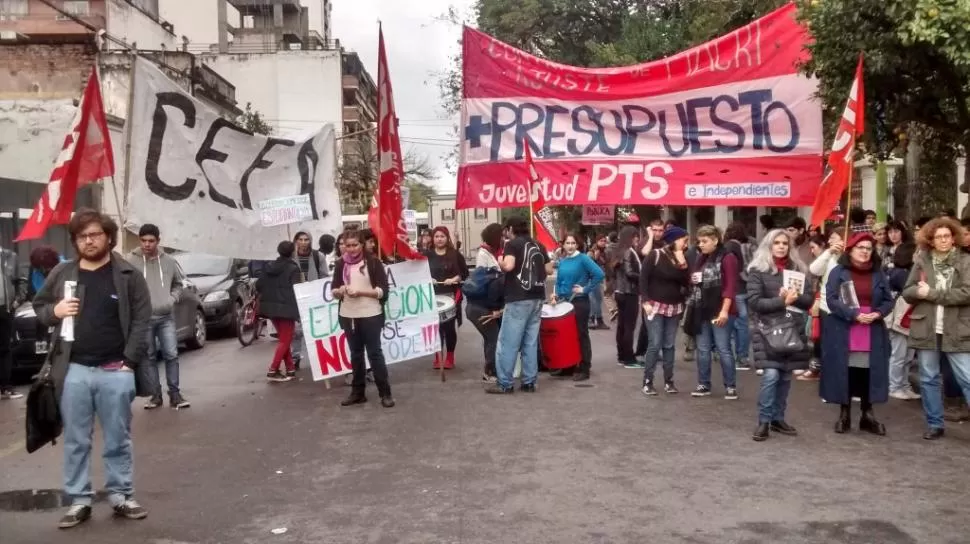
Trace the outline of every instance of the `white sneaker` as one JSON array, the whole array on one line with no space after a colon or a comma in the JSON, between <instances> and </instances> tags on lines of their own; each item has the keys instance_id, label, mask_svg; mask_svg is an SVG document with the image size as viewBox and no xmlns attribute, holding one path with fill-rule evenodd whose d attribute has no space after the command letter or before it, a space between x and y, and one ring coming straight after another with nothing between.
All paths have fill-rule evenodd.
<instances>
[{"instance_id":1,"label":"white sneaker","mask_svg":"<svg viewBox=\"0 0 970 544\"><path fill-rule=\"evenodd\" d=\"M756 375L761 376L765 375L764 374L764 369L757 369L756 371Z\"/></svg>"},{"instance_id":2,"label":"white sneaker","mask_svg":"<svg viewBox=\"0 0 970 544\"><path fill-rule=\"evenodd\" d=\"M912 400L910 396L905 391L899 390L901 391L896 391L890 392L889 396L894 399L901 400L905 401Z\"/></svg>"},{"instance_id":3,"label":"white sneaker","mask_svg":"<svg viewBox=\"0 0 970 544\"><path fill-rule=\"evenodd\" d=\"M792 372L794 376L799 376L805 373L806 371L803 369L797 369Z\"/></svg>"},{"instance_id":4,"label":"white sneaker","mask_svg":"<svg viewBox=\"0 0 970 544\"><path fill-rule=\"evenodd\" d=\"M24 395L13 390L5 390L0 393L0 400L13 400L20 399L24 397Z\"/></svg>"},{"instance_id":5,"label":"white sneaker","mask_svg":"<svg viewBox=\"0 0 970 544\"><path fill-rule=\"evenodd\" d=\"M921 394L914 392L916 391L910 390L906 390L905 393L911 401L912 400L920 400L921 398Z\"/></svg>"}]
</instances>

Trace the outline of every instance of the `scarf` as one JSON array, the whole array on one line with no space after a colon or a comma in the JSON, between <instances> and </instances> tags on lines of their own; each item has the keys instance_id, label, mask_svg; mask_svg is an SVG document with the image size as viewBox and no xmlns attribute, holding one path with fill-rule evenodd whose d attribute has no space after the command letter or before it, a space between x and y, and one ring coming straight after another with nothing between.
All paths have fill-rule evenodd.
<instances>
[{"instance_id":1,"label":"scarf","mask_svg":"<svg viewBox=\"0 0 970 544\"><path fill-rule=\"evenodd\" d=\"M783 272L786 268L788 263L788 256L780 258L774 257L773 260L776 269L779 273Z\"/></svg>"},{"instance_id":2,"label":"scarf","mask_svg":"<svg viewBox=\"0 0 970 544\"><path fill-rule=\"evenodd\" d=\"M720 309L721 301L722 281L721 272L724 249L719 247L715 252L706 256L704 263L693 272L701 272L701 283L693 285L687 301L687 307L694 307L694 319L708 320L714 317Z\"/></svg>"},{"instance_id":3,"label":"scarf","mask_svg":"<svg viewBox=\"0 0 970 544\"><path fill-rule=\"evenodd\" d=\"M345 253L342 257L344 265L343 270L343 274L344 285L350 285L351 267L360 263L363 261L365 252L361 251L357 256L352 256L348 253Z\"/></svg>"},{"instance_id":4,"label":"scarf","mask_svg":"<svg viewBox=\"0 0 970 544\"><path fill-rule=\"evenodd\" d=\"M952 249L945 254L941 255L934 251L931 254L932 263L936 279L936 289L944 290L949 288L953 275L955 269L953 263L956 253L956 249Z\"/></svg>"},{"instance_id":5,"label":"scarf","mask_svg":"<svg viewBox=\"0 0 970 544\"><path fill-rule=\"evenodd\" d=\"M870 272L873 268L873 263L871 260L864 263L857 263L850 260L849 263L852 270L860 272Z\"/></svg>"}]
</instances>

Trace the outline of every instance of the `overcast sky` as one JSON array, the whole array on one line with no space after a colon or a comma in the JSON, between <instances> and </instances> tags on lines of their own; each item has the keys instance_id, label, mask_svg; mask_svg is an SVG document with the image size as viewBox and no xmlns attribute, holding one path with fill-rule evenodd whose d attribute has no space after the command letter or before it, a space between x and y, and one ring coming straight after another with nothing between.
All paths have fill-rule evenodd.
<instances>
[{"instance_id":1,"label":"overcast sky","mask_svg":"<svg viewBox=\"0 0 970 544\"><path fill-rule=\"evenodd\" d=\"M342 46L357 52L376 83L377 78L378 18L382 22L390 72L404 152L411 148L428 156L437 170L436 184L441 192L455 192L455 178L445 168L445 157L453 150L456 139L451 130L452 121L444 115L439 97L436 73L449 67L450 56L457 52L461 31L459 26L436 20L452 5L465 13L474 0L427 0L413 1L391 0L335 0L332 14L333 36L341 41Z\"/></svg>"}]
</instances>

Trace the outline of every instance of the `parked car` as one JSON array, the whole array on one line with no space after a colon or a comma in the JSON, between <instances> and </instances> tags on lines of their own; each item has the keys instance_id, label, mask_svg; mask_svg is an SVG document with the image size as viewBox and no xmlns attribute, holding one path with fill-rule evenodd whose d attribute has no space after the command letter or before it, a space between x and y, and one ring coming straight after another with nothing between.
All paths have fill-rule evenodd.
<instances>
[{"instance_id":1,"label":"parked car","mask_svg":"<svg viewBox=\"0 0 970 544\"><path fill-rule=\"evenodd\" d=\"M14 334L12 339L11 351L13 362L13 372L19 375L32 375L39 371L50 348L51 331L38 322L31 302L27 301L21 304L14 312ZM193 284L189 281L183 290L182 298L175 307L174 314L178 341L190 349L202 349L207 341L206 319L203 304Z\"/></svg>"},{"instance_id":2,"label":"parked car","mask_svg":"<svg viewBox=\"0 0 970 544\"><path fill-rule=\"evenodd\" d=\"M236 324L248 295L250 273L248 261L244 260L198 253L179 252L172 255L180 265L186 277L196 288L203 305L205 316L205 322L210 331L226 334L235 334Z\"/></svg>"}]
</instances>

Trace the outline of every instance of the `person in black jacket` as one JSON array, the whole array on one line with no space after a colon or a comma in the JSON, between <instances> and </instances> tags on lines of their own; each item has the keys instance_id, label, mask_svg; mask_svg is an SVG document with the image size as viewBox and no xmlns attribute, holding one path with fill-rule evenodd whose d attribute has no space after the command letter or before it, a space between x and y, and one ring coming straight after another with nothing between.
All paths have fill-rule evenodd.
<instances>
[{"instance_id":1,"label":"person in black jacket","mask_svg":"<svg viewBox=\"0 0 970 544\"><path fill-rule=\"evenodd\" d=\"M618 317L616 333L617 360L618 364L636 367L637 363L634 352L634 334L640 309L638 302L639 294L639 280L641 268L641 261L636 248L639 247L639 234L637 228L626 225L620 232L617 245L612 252L610 266L612 272L614 297L618 308Z\"/></svg>"},{"instance_id":2,"label":"person in black jacket","mask_svg":"<svg viewBox=\"0 0 970 544\"><path fill-rule=\"evenodd\" d=\"M295 377L296 368L291 351L291 344L296 324L300 318L293 286L301 282L302 274L300 267L294 259L295 243L283 240L277 247L279 257L266 268L256 282L256 289L259 295L259 310L261 315L270 319L278 334L278 343L266 379L276 382L287 381ZM280 372L280 366L285 361L287 373Z\"/></svg>"},{"instance_id":3,"label":"person in black jacket","mask_svg":"<svg viewBox=\"0 0 970 544\"><path fill-rule=\"evenodd\" d=\"M758 400L758 425L753 434L754 441L765 441L771 431L787 435L796 435L797 431L784 420L794 370L807 368L811 357L811 349L804 326L808 311L814 303L813 284L807 281L802 282L803 292L785 286L784 271L795 271L807 276L807 266L801 260L794 242L796 238L784 230L777 229L771 231L762 241L748 268L747 288L751 328L751 344L753 349L755 368L764 369ZM782 355L774 354L758 326L761 319L782 318L787 315L797 323L796 329L804 346L803 351ZM802 312L791 311L791 306Z\"/></svg>"},{"instance_id":4,"label":"person in black jacket","mask_svg":"<svg viewBox=\"0 0 970 544\"><path fill-rule=\"evenodd\" d=\"M454 246L448 229L443 226L438 226L432 232L432 247L423 253L428 260L431 275L435 282L434 288L436 295L446 295L451 297L460 307L461 301L459 285L469 274L464 260ZM433 368L440 369L442 364L447 369L453 369L455 365L455 351L457 344L457 331L456 326L460 324L456 318L440 324L441 339L446 349L446 358L442 361L439 353L436 353Z\"/></svg>"},{"instance_id":5,"label":"person in black jacket","mask_svg":"<svg viewBox=\"0 0 970 544\"><path fill-rule=\"evenodd\" d=\"M644 395L657 396L653 383L657 363L662 351L665 393L670 394L678 393L673 381L676 336L681 317L685 310L686 297L690 279L685 252L689 236L685 230L673 225L663 234L664 247L653 251L644 257L639 286L645 322L643 326L648 327L648 346L646 351L643 388Z\"/></svg>"},{"instance_id":6,"label":"person in black jacket","mask_svg":"<svg viewBox=\"0 0 970 544\"><path fill-rule=\"evenodd\" d=\"M335 264L331 293L340 302L338 311L340 327L344 330L350 353L353 372L352 390L350 396L340 403L344 406L366 403L366 362L369 361L380 397L382 406L389 409L395 405L390 388L386 363L382 348L382 332L385 322L384 306L389 292L388 280L383 263L372 253L365 251L361 233L355 230L346 230L343 235L343 255Z\"/></svg>"}]
</instances>

